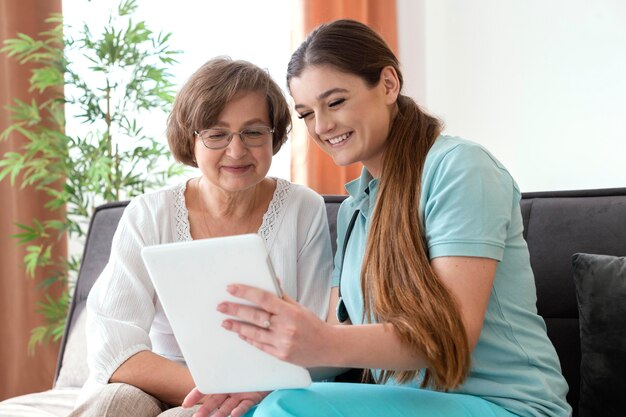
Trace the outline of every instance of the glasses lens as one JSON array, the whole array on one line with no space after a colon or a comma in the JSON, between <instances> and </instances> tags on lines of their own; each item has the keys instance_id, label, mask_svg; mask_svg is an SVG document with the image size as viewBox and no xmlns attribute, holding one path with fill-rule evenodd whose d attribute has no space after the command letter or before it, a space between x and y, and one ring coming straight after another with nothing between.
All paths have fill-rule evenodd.
<instances>
[{"instance_id":1,"label":"glasses lens","mask_svg":"<svg viewBox=\"0 0 626 417\"><path fill-rule=\"evenodd\" d=\"M231 132L225 129L209 129L199 132L203 142L207 148L214 149L219 149L228 146L230 140Z\"/></svg>"},{"instance_id":2,"label":"glasses lens","mask_svg":"<svg viewBox=\"0 0 626 417\"><path fill-rule=\"evenodd\" d=\"M258 126L256 127L250 127L245 129L240 132L242 139L247 146L260 146L266 143L267 139L271 136L272 131L269 127L263 126Z\"/></svg>"},{"instance_id":3,"label":"glasses lens","mask_svg":"<svg viewBox=\"0 0 626 417\"><path fill-rule=\"evenodd\" d=\"M255 147L264 145L271 136L274 130L266 126L257 126L255 127L249 127L238 133L234 133L226 129L214 128L202 130L199 134L205 146L210 149L221 149L227 147L235 134L238 134L245 145L249 147Z\"/></svg>"}]
</instances>

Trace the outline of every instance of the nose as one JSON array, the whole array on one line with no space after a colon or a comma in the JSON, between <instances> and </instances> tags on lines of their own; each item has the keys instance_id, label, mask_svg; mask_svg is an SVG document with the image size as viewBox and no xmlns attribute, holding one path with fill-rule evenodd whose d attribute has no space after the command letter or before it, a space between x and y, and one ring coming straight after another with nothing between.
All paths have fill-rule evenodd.
<instances>
[{"instance_id":1,"label":"nose","mask_svg":"<svg viewBox=\"0 0 626 417\"><path fill-rule=\"evenodd\" d=\"M234 133L232 138L229 144L226 149L227 155L234 159L239 159L243 157L248 152L248 148L244 144L240 134Z\"/></svg>"},{"instance_id":2,"label":"nose","mask_svg":"<svg viewBox=\"0 0 626 417\"><path fill-rule=\"evenodd\" d=\"M334 130L335 124L332 118L322 112L315 115L315 127L314 125L315 132L318 136L323 135Z\"/></svg>"}]
</instances>

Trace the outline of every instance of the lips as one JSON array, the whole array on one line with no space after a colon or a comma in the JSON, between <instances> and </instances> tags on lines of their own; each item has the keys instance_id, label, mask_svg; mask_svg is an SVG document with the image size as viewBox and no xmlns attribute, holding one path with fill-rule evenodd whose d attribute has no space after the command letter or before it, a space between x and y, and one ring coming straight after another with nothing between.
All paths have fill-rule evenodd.
<instances>
[{"instance_id":1,"label":"lips","mask_svg":"<svg viewBox=\"0 0 626 417\"><path fill-rule=\"evenodd\" d=\"M246 165L226 165L222 166L222 169L232 173L242 173L247 171L252 168L252 164L248 164Z\"/></svg>"}]
</instances>

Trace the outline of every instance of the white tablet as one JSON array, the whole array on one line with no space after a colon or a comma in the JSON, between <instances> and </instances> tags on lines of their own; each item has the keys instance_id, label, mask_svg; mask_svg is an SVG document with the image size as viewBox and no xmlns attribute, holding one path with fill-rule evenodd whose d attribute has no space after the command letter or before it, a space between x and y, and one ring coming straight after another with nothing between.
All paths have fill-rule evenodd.
<instances>
[{"instance_id":1,"label":"white tablet","mask_svg":"<svg viewBox=\"0 0 626 417\"><path fill-rule=\"evenodd\" d=\"M142 251L142 256L159 298L195 382L200 391L207 394L274 390L284 388L303 388L311 384L311 377L306 369L280 360L252 346L239 338L237 334L223 329L220 324L227 317L216 310L218 303L229 300L243 303L242 299L237 299L226 291L227 285L234 283L246 284L279 294L279 288L263 240L256 233L235 236L207 239L145 247Z\"/></svg>"}]
</instances>

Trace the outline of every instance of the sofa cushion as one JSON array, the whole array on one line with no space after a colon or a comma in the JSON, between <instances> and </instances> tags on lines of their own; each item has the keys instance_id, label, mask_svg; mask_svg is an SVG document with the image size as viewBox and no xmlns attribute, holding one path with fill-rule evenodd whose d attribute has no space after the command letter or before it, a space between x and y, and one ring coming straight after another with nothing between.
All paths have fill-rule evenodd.
<instances>
[{"instance_id":1,"label":"sofa cushion","mask_svg":"<svg viewBox=\"0 0 626 417\"><path fill-rule=\"evenodd\" d=\"M68 336L58 377L54 387L82 387L88 376L86 336L86 311L83 305L82 308L78 309L78 313L72 326L73 330Z\"/></svg>"},{"instance_id":2,"label":"sofa cushion","mask_svg":"<svg viewBox=\"0 0 626 417\"><path fill-rule=\"evenodd\" d=\"M81 388L56 388L47 391L19 396L0 402L0 417L66 417L73 409L75 403Z\"/></svg>"},{"instance_id":3,"label":"sofa cushion","mask_svg":"<svg viewBox=\"0 0 626 417\"><path fill-rule=\"evenodd\" d=\"M626 380L624 376L626 372L626 257L584 254L578 253L573 256L574 275L580 322L581 352L581 380L579 410L579 417L593 417L621 415L626 408Z\"/></svg>"}]
</instances>

